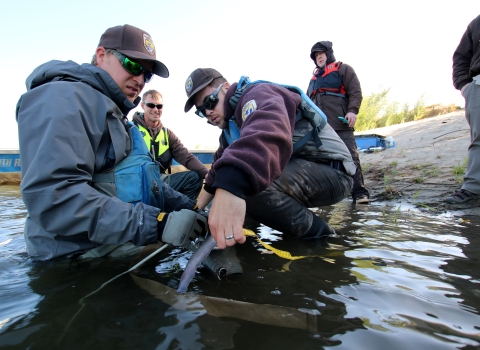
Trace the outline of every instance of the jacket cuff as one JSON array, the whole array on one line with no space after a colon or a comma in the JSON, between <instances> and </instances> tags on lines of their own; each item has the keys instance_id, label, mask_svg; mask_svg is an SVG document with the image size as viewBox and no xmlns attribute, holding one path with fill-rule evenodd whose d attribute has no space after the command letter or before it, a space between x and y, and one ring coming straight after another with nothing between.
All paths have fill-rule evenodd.
<instances>
[{"instance_id":1,"label":"jacket cuff","mask_svg":"<svg viewBox=\"0 0 480 350\"><path fill-rule=\"evenodd\" d=\"M223 166L216 171L215 181L212 187L217 188L221 188L231 193L240 198L245 199L247 194L250 187L249 179L246 173L235 167L226 165L227 166Z\"/></svg>"},{"instance_id":2,"label":"jacket cuff","mask_svg":"<svg viewBox=\"0 0 480 350\"><path fill-rule=\"evenodd\" d=\"M199 175L203 180L205 177L208 173L208 169L205 168L199 171L198 172Z\"/></svg>"},{"instance_id":3,"label":"jacket cuff","mask_svg":"<svg viewBox=\"0 0 480 350\"><path fill-rule=\"evenodd\" d=\"M206 183L205 182L203 189L208 193L214 195L215 193L215 188L214 188Z\"/></svg>"},{"instance_id":4,"label":"jacket cuff","mask_svg":"<svg viewBox=\"0 0 480 350\"><path fill-rule=\"evenodd\" d=\"M457 85L457 89L461 91L462 88L466 85L472 81L473 80L465 80L461 82Z\"/></svg>"}]
</instances>

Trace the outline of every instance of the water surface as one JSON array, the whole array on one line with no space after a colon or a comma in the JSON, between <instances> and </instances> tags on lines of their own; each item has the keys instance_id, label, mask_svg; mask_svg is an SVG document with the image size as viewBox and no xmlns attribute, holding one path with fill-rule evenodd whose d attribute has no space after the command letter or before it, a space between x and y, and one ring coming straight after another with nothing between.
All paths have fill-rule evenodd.
<instances>
[{"instance_id":1,"label":"water surface","mask_svg":"<svg viewBox=\"0 0 480 350\"><path fill-rule=\"evenodd\" d=\"M316 210L318 214L328 219L339 235L325 239L302 241L282 237L281 233L249 221L246 226L259 234L263 241L304 259L289 261L269 253L253 238L248 238L245 244L237 247L236 252L243 269L243 276L220 281L208 271L200 269L190 286L188 294L175 305L171 302L178 280L191 253L176 249L156 257L131 274L120 276L86 299L81 300L107 281L130 268L133 259L104 259L78 264L67 261L41 264L31 262L25 252L23 230L26 212L17 187L0 187L0 347L7 349L83 348L104 349L248 349L252 348L299 349L472 349L480 347L480 263L478 218L422 213L403 205L390 206L377 203L356 207L347 202ZM301 325L294 316L308 314L308 324ZM221 298L217 300L201 299L209 296Z\"/></svg>"}]
</instances>

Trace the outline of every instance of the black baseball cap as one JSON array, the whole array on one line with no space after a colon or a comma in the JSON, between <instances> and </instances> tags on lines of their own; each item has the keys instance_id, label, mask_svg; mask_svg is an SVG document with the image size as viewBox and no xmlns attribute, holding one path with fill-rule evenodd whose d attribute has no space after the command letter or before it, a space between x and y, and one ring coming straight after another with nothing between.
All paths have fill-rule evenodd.
<instances>
[{"instance_id":1,"label":"black baseball cap","mask_svg":"<svg viewBox=\"0 0 480 350\"><path fill-rule=\"evenodd\" d=\"M132 59L137 59L147 61L152 63L152 67L148 67L154 74L165 78L169 77L169 72L166 66L156 59L156 51L155 46L151 37L148 33L136 27L126 24L125 25L108 28L102 35L99 42L98 47L101 46L107 49L113 49Z\"/></svg>"},{"instance_id":2,"label":"black baseball cap","mask_svg":"<svg viewBox=\"0 0 480 350\"><path fill-rule=\"evenodd\" d=\"M187 79L185 85L185 89L187 96L187 101L185 105L184 111L187 112L192 108L194 104L192 100L195 94L211 83L214 79L223 77L218 71L212 68L198 68L192 72Z\"/></svg>"},{"instance_id":3,"label":"black baseball cap","mask_svg":"<svg viewBox=\"0 0 480 350\"><path fill-rule=\"evenodd\" d=\"M328 53L328 51L332 49L332 42L328 41L321 41L314 44L311 49L310 57L315 63L315 53L318 52L323 52Z\"/></svg>"}]
</instances>

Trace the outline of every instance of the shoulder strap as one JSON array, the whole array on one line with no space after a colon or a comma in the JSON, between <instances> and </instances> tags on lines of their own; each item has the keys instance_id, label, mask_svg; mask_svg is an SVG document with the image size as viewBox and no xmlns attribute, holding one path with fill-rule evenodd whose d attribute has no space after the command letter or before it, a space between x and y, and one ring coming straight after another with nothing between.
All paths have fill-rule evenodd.
<instances>
[{"instance_id":1,"label":"shoulder strap","mask_svg":"<svg viewBox=\"0 0 480 350\"><path fill-rule=\"evenodd\" d=\"M229 104L233 111L235 111L235 110L240 98L245 90L253 84L247 76L242 76L237 84L237 86L233 96L229 99Z\"/></svg>"},{"instance_id":2,"label":"shoulder strap","mask_svg":"<svg viewBox=\"0 0 480 350\"><path fill-rule=\"evenodd\" d=\"M168 145L169 147L169 144L168 129L165 127L162 128L164 135L163 134L164 140L164 145Z\"/></svg>"},{"instance_id":3,"label":"shoulder strap","mask_svg":"<svg viewBox=\"0 0 480 350\"><path fill-rule=\"evenodd\" d=\"M317 148L321 147L322 143L318 135L318 134L327 123L327 117L301 89L295 86L274 83L267 81L259 80L252 82L250 80L247 76L242 76L237 85L234 95L230 98L229 103L230 106L234 111L244 91L253 85L260 83L267 83L281 86L300 95L302 100L301 101L300 111L297 113L295 123L297 123L300 119L305 118L311 122L313 129L293 144L293 155L296 155L305 144L311 139L313 139ZM238 138L240 133L239 128L233 117L229 121L229 132L224 129L223 133L229 145ZM238 134L232 134L235 128L238 132ZM236 124L232 126L231 121Z\"/></svg>"},{"instance_id":4,"label":"shoulder strap","mask_svg":"<svg viewBox=\"0 0 480 350\"><path fill-rule=\"evenodd\" d=\"M225 140L229 146L231 144L235 141L240 138L240 127L233 116L232 116L228 122L228 128L223 129L222 132L225 139Z\"/></svg>"}]
</instances>

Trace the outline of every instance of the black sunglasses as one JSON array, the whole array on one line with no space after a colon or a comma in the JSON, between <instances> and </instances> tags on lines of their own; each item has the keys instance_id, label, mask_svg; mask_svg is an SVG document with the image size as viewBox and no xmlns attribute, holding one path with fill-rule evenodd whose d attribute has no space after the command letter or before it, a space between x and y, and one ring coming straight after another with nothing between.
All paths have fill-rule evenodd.
<instances>
[{"instance_id":1,"label":"black sunglasses","mask_svg":"<svg viewBox=\"0 0 480 350\"><path fill-rule=\"evenodd\" d=\"M163 108L163 104L146 103L145 103L146 106L152 109L156 107L159 111L160 110Z\"/></svg>"},{"instance_id":2,"label":"black sunglasses","mask_svg":"<svg viewBox=\"0 0 480 350\"><path fill-rule=\"evenodd\" d=\"M213 110L217 104L219 100L218 97L219 92L221 88L224 84L221 84L221 85L217 87L215 91L210 95L205 97L202 106L198 107L197 108L195 112L199 117L206 118L207 117L206 113L206 109L211 110Z\"/></svg>"},{"instance_id":3,"label":"black sunglasses","mask_svg":"<svg viewBox=\"0 0 480 350\"><path fill-rule=\"evenodd\" d=\"M124 69L131 74L135 76L139 76L144 73L144 77L145 83L149 83L153 77L153 73L145 69L140 63L136 62L117 51L112 51L113 55L118 59Z\"/></svg>"}]
</instances>

